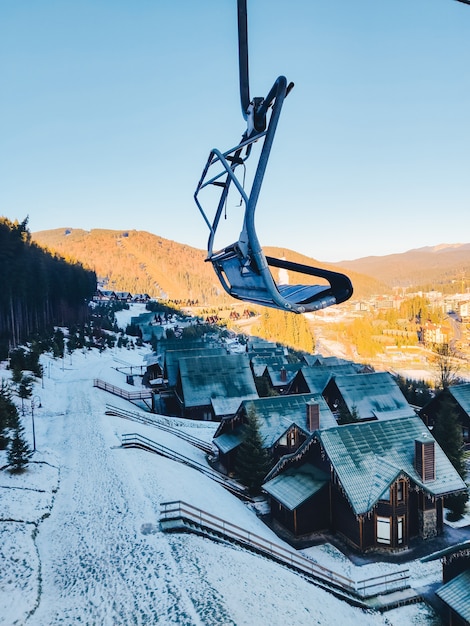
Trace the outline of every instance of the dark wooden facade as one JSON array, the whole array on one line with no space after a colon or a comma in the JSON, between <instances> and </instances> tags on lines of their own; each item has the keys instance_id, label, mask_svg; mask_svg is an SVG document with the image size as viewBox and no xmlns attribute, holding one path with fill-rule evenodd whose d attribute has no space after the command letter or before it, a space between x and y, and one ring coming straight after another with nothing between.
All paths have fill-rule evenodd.
<instances>
[{"instance_id":1,"label":"dark wooden facade","mask_svg":"<svg viewBox=\"0 0 470 626\"><path fill-rule=\"evenodd\" d=\"M430 496L403 475L398 476L383 495L366 514L356 515L336 475L334 468L322 452L320 445L317 441L310 448L307 455L301 460L313 465L331 477L329 484L317 492L307 501L292 511L286 509L272 497L270 497L272 518L285 527L296 537L326 530L339 535L354 548L362 552L381 549L388 550L405 549L413 538L429 539L443 532L443 498Z\"/></svg>"},{"instance_id":2,"label":"dark wooden facade","mask_svg":"<svg viewBox=\"0 0 470 626\"><path fill-rule=\"evenodd\" d=\"M456 414L461 425L463 441L467 449L470 449L470 415L466 407L462 406L453 395L455 388L445 389L437 395L424 407L419 412L420 417L429 429L434 426L436 415L441 409L445 403L449 402L449 405ZM464 387L459 385L458 387Z\"/></svg>"}]
</instances>

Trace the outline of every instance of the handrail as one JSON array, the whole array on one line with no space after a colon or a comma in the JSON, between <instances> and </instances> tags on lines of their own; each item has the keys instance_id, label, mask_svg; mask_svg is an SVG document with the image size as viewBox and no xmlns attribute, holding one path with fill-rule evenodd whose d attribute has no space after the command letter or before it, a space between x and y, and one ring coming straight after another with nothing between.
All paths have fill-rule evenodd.
<instances>
[{"instance_id":1,"label":"handrail","mask_svg":"<svg viewBox=\"0 0 470 626\"><path fill-rule=\"evenodd\" d=\"M247 500L252 500L244 487L232 480L220 474L211 468L200 463L148 438L136 433L124 433L121 439L123 447L143 449L182 463L199 471L218 483L238 497Z\"/></svg>"},{"instance_id":2,"label":"handrail","mask_svg":"<svg viewBox=\"0 0 470 626\"><path fill-rule=\"evenodd\" d=\"M128 400L151 399L153 394L151 390L145 390L130 392L128 391L106 382L100 379L94 379L93 386L109 392L113 394Z\"/></svg>"},{"instance_id":3,"label":"handrail","mask_svg":"<svg viewBox=\"0 0 470 626\"><path fill-rule=\"evenodd\" d=\"M120 408L107 404L106 407L106 414L115 416L153 426L159 429L172 434L186 441L192 445L205 452L208 453L212 452L212 445L185 432L178 431L177 429L169 425L165 424L160 420L153 413L151 418L148 414L142 414L132 411Z\"/></svg>"},{"instance_id":4,"label":"handrail","mask_svg":"<svg viewBox=\"0 0 470 626\"><path fill-rule=\"evenodd\" d=\"M271 557L297 570L303 574L324 582L355 596L362 598L371 597L380 593L388 593L409 587L409 572L408 568L394 572L357 581L327 568L302 555L287 549L266 539L183 501L170 501L161 504L162 509L160 520L163 529L169 531L173 529L169 526L165 527L166 522L186 519L210 530L221 533L224 537L231 538Z\"/></svg>"}]
</instances>

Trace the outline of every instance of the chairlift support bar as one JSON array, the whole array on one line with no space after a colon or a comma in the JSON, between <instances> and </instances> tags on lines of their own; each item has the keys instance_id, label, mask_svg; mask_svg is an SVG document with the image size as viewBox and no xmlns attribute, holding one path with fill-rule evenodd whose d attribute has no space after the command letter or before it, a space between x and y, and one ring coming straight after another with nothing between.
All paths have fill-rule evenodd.
<instances>
[{"instance_id":1,"label":"chairlift support bar","mask_svg":"<svg viewBox=\"0 0 470 626\"><path fill-rule=\"evenodd\" d=\"M224 152L214 148L210 154L194 194L195 201L210 231L208 242L208 255L206 260L212 262L215 271L224 289L233 297L250 302L297 313L316 310L345 301L352 295L352 286L348 277L339 273L265 256L255 231L255 211L284 100L294 85L283 76L279 76L265 98L250 98L248 57L247 0L237 0L238 16L239 79L241 108L247 127L238 145ZM217 252L214 251L214 240L232 183L240 195L245 211L241 233L238 241ZM275 282L269 267L277 268L326 279L330 285L280 285ZM257 142L263 143L249 194L237 176L237 168L245 163L251 154L253 145ZM203 209L199 194L211 185L222 189L214 217L210 220Z\"/></svg>"}]
</instances>

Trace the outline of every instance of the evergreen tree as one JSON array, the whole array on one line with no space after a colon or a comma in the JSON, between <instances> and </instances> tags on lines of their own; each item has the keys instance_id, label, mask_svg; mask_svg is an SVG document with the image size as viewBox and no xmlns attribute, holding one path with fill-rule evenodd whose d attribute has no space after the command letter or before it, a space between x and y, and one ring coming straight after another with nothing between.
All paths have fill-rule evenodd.
<instances>
[{"instance_id":1,"label":"evergreen tree","mask_svg":"<svg viewBox=\"0 0 470 626\"><path fill-rule=\"evenodd\" d=\"M18 424L18 413L15 405L12 399L12 394L10 386L6 380L2 379L0 387L0 449L6 449L9 440L7 434L8 429L16 427Z\"/></svg>"},{"instance_id":2,"label":"evergreen tree","mask_svg":"<svg viewBox=\"0 0 470 626\"><path fill-rule=\"evenodd\" d=\"M444 393L439 410L436 412L434 426L432 433L434 437L445 453L460 476L465 480L466 474L463 444L462 430L458 415L453 406L451 399ZM445 504L450 509L452 520L460 519L464 512L468 496L467 492L456 495L447 498Z\"/></svg>"},{"instance_id":3,"label":"evergreen tree","mask_svg":"<svg viewBox=\"0 0 470 626\"><path fill-rule=\"evenodd\" d=\"M19 383L17 391L18 396L21 400L22 406L22 412L24 415L24 400L30 398L32 394L32 385L33 381L31 377L26 375L23 375Z\"/></svg>"},{"instance_id":4,"label":"evergreen tree","mask_svg":"<svg viewBox=\"0 0 470 626\"><path fill-rule=\"evenodd\" d=\"M32 455L32 452L24 437L24 429L19 423L16 428L8 450L7 457L10 467L10 471L13 473L18 473L23 471L27 466Z\"/></svg>"},{"instance_id":5,"label":"evergreen tree","mask_svg":"<svg viewBox=\"0 0 470 626\"><path fill-rule=\"evenodd\" d=\"M239 479L247 487L252 495L259 494L265 477L270 468L270 462L269 453L263 446L263 440L261 435L258 417L254 406L250 405L247 412L243 441L239 447L237 452L236 465L235 469Z\"/></svg>"},{"instance_id":6,"label":"evergreen tree","mask_svg":"<svg viewBox=\"0 0 470 626\"><path fill-rule=\"evenodd\" d=\"M344 401L340 398L340 403L338 409L338 424L342 425L356 422L359 420L359 416L356 405L353 405L351 412L348 409Z\"/></svg>"}]
</instances>

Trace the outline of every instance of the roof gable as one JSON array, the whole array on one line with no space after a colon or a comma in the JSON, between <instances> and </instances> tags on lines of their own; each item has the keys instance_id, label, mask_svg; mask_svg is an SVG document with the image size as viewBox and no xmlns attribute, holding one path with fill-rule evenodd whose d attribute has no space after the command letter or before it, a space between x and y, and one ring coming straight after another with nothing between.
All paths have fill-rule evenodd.
<instances>
[{"instance_id":1,"label":"roof gable","mask_svg":"<svg viewBox=\"0 0 470 626\"><path fill-rule=\"evenodd\" d=\"M317 367L304 367L298 372L294 378L294 380L298 378L303 378L310 393L321 394L332 377L334 373L332 369L319 366Z\"/></svg>"},{"instance_id":2,"label":"roof gable","mask_svg":"<svg viewBox=\"0 0 470 626\"><path fill-rule=\"evenodd\" d=\"M448 392L453 396L456 401L466 413L470 416L470 383L465 384L457 385L448 388Z\"/></svg>"},{"instance_id":3,"label":"roof gable","mask_svg":"<svg viewBox=\"0 0 470 626\"><path fill-rule=\"evenodd\" d=\"M397 384L388 372L375 372L342 376L335 376L334 382L350 413L355 408L360 419L381 419L391 414L387 417L411 417L414 412Z\"/></svg>"},{"instance_id":4,"label":"roof gable","mask_svg":"<svg viewBox=\"0 0 470 626\"><path fill-rule=\"evenodd\" d=\"M463 490L466 486L440 447L418 417L411 417L393 420L366 422L350 424L316 432L317 436L335 471L355 514L365 514L378 501L385 490L401 474L405 474L416 484L429 493L436 496ZM415 440L424 434L435 442L435 452L436 474L435 480L424 483L414 467Z\"/></svg>"},{"instance_id":5,"label":"roof gable","mask_svg":"<svg viewBox=\"0 0 470 626\"><path fill-rule=\"evenodd\" d=\"M327 474L309 464L305 464L299 468L289 470L277 476L263 485L263 490L269 494L277 501L290 510L297 508L316 493L329 482L329 478Z\"/></svg>"},{"instance_id":6,"label":"roof gable","mask_svg":"<svg viewBox=\"0 0 470 626\"><path fill-rule=\"evenodd\" d=\"M451 580L436 591L436 594L454 611L467 623L470 623L470 570L468 570L463 572Z\"/></svg>"}]
</instances>

